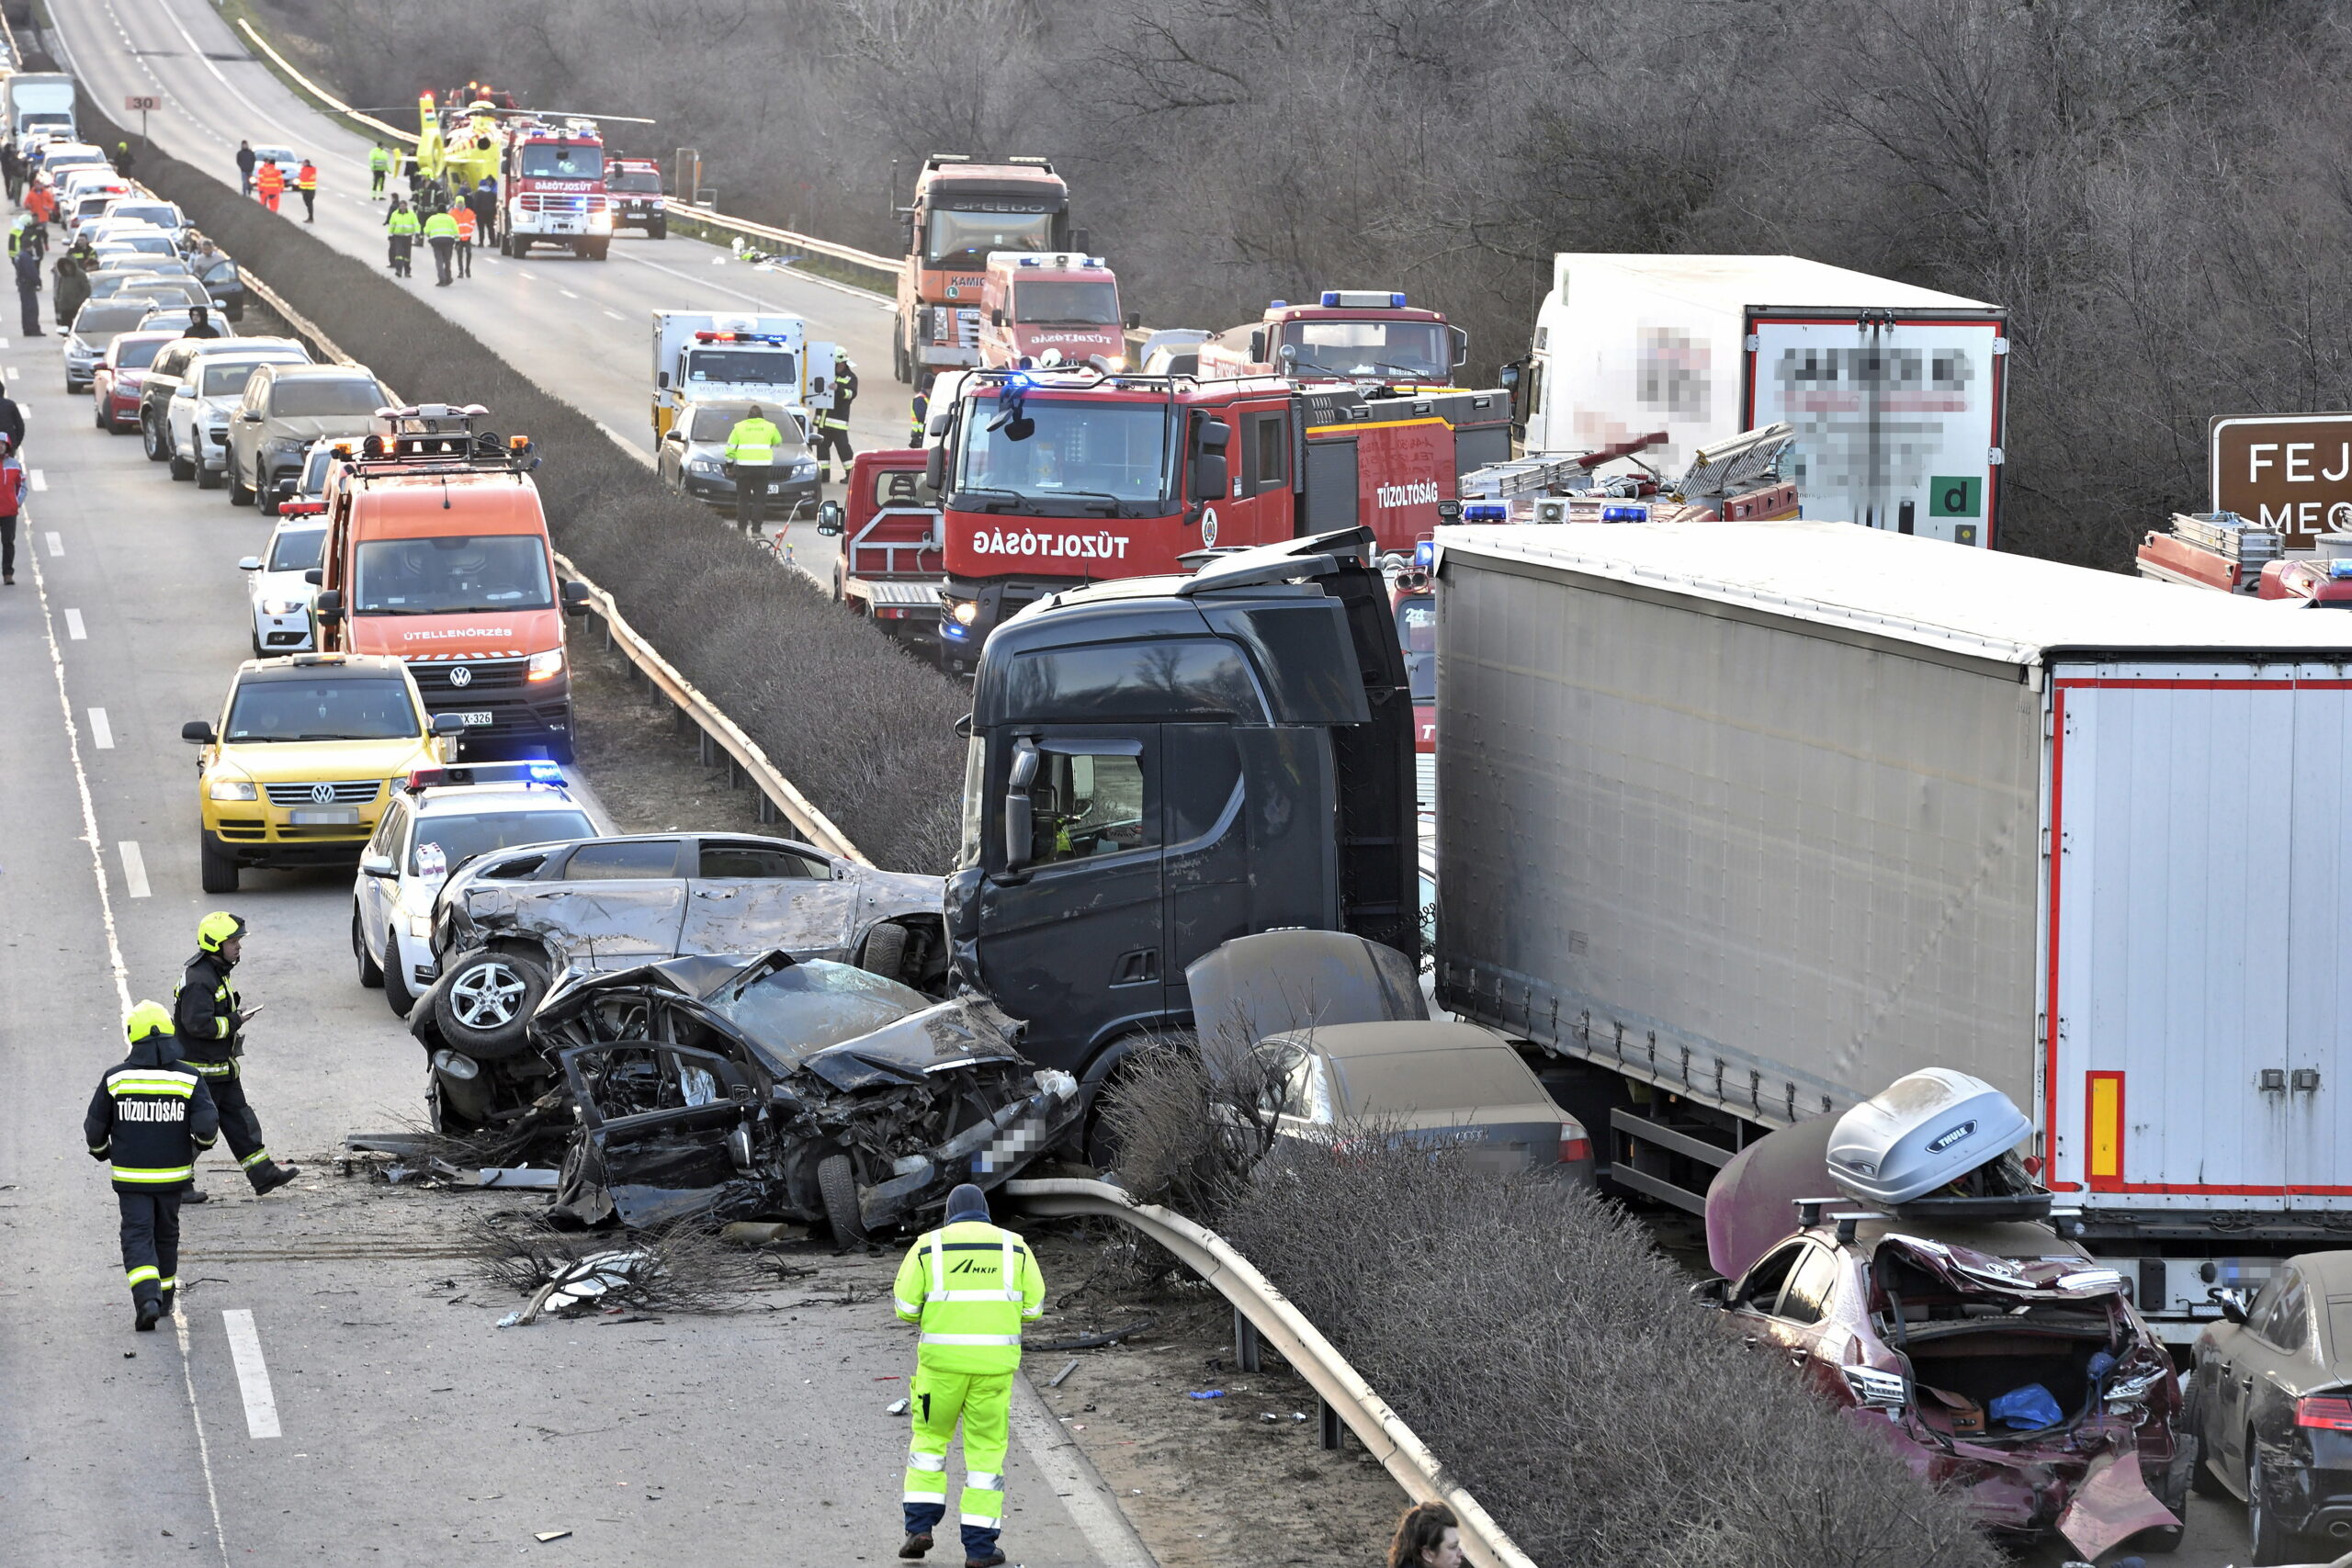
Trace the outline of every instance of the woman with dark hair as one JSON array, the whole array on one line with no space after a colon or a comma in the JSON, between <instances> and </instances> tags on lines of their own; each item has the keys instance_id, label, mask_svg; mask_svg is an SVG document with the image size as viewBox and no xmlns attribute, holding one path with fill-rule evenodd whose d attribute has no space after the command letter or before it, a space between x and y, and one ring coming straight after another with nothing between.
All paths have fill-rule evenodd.
<instances>
[{"instance_id":1,"label":"woman with dark hair","mask_svg":"<svg viewBox=\"0 0 2352 1568\"><path fill-rule=\"evenodd\" d=\"M1406 1510L1399 1518L1389 1551L1387 1568L1462 1568L1463 1557L1459 1536L1459 1520L1444 1502L1431 1501L1419 1504Z\"/></svg>"}]
</instances>

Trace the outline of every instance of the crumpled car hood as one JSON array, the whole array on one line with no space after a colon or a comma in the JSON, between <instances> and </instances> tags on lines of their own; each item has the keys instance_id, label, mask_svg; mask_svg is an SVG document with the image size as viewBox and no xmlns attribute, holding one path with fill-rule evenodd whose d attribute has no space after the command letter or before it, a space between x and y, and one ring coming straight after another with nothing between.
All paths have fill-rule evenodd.
<instances>
[{"instance_id":1,"label":"crumpled car hood","mask_svg":"<svg viewBox=\"0 0 2352 1568\"><path fill-rule=\"evenodd\" d=\"M1023 1060L1014 1043L1022 1026L991 1002L967 996L938 1004L858 1038L815 1052L801 1059L799 1067L838 1091L854 1091L883 1084L920 1083L929 1072L976 1062Z\"/></svg>"},{"instance_id":2,"label":"crumpled car hood","mask_svg":"<svg viewBox=\"0 0 2352 1568\"><path fill-rule=\"evenodd\" d=\"M1875 1243L1874 1259L1893 1253L1960 1292L1994 1293L2020 1301L2050 1302L2095 1300L2122 1294L2124 1277L2115 1269L2096 1266L2083 1257L2002 1258L1964 1247L1908 1235L1888 1233ZM2063 1246L2052 1232L2053 1252Z\"/></svg>"}]
</instances>

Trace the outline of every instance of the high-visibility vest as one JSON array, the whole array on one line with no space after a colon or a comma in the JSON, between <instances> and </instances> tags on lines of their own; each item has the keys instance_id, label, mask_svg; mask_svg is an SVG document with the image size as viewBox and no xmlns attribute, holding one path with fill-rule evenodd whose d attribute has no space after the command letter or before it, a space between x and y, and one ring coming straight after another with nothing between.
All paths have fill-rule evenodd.
<instances>
[{"instance_id":1,"label":"high-visibility vest","mask_svg":"<svg viewBox=\"0 0 2352 1568\"><path fill-rule=\"evenodd\" d=\"M387 224L388 231L394 235L414 235L419 232L420 225L413 210L406 208L394 209L388 216Z\"/></svg>"},{"instance_id":2,"label":"high-visibility vest","mask_svg":"<svg viewBox=\"0 0 2352 1568\"><path fill-rule=\"evenodd\" d=\"M256 185L259 191L266 195L278 195L284 190L284 175L275 164L264 164L256 176Z\"/></svg>"},{"instance_id":3,"label":"high-visibility vest","mask_svg":"<svg viewBox=\"0 0 2352 1568\"><path fill-rule=\"evenodd\" d=\"M784 440L782 432L775 423L763 418L746 418L736 424L730 431L723 456L725 460L731 463L765 465L774 463L776 449Z\"/></svg>"},{"instance_id":4,"label":"high-visibility vest","mask_svg":"<svg viewBox=\"0 0 2352 1568\"><path fill-rule=\"evenodd\" d=\"M317 186L317 170L313 164L306 163L299 170L296 180L297 188L305 191L314 191Z\"/></svg>"},{"instance_id":5,"label":"high-visibility vest","mask_svg":"<svg viewBox=\"0 0 2352 1568\"><path fill-rule=\"evenodd\" d=\"M459 232L458 223L452 215L445 209L436 211L424 220L422 231L428 239L442 238L457 238Z\"/></svg>"},{"instance_id":6,"label":"high-visibility vest","mask_svg":"<svg viewBox=\"0 0 2352 1568\"><path fill-rule=\"evenodd\" d=\"M453 217L460 241L469 243L475 239L479 220L470 206L460 206L454 209Z\"/></svg>"},{"instance_id":7,"label":"high-visibility vest","mask_svg":"<svg viewBox=\"0 0 2352 1568\"><path fill-rule=\"evenodd\" d=\"M1022 1325L1043 1314L1046 1285L1032 1254L1020 1235L982 1221L960 1221L922 1235L906 1255L894 1282L894 1310L902 1320L921 1325L919 1362L941 1371L1007 1376L1020 1368Z\"/></svg>"},{"instance_id":8,"label":"high-visibility vest","mask_svg":"<svg viewBox=\"0 0 2352 1568\"><path fill-rule=\"evenodd\" d=\"M389 170L390 162L389 154L384 147L377 146L370 153L369 164L372 171L381 173Z\"/></svg>"}]
</instances>

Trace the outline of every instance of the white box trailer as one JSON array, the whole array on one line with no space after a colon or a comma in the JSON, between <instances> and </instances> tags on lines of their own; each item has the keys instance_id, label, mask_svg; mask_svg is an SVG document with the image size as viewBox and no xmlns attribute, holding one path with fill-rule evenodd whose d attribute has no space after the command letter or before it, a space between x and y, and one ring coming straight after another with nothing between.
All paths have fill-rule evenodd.
<instances>
[{"instance_id":1,"label":"white box trailer","mask_svg":"<svg viewBox=\"0 0 2352 1568\"><path fill-rule=\"evenodd\" d=\"M1924 1066L1974 1073L2030 1110L2041 1173L2103 1254L2135 1262L2140 1300L2188 1336L2211 1284L2263 1276L2270 1256L2340 1244L2352 1211L2352 1005L2351 618L1818 522L1445 528L1439 536L1436 992L1441 1004L1564 1056L1564 1100L1612 1134L1608 1156L1618 1184L1689 1207L1729 1153L1761 1131L1845 1109Z\"/></svg>"},{"instance_id":2,"label":"white box trailer","mask_svg":"<svg viewBox=\"0 0 2352 1568\"><path fill-rule=\"evenodd\" d=\"M805 319L792 314L721 312L656 310L651 312L652 377L652 420L657 442L666 436L679 407L685 401L720 400L764 401L807 412L832 407L831 377L837 351L831 344L808 342Z\"/></svg>"},{"instance_id":3,"label":"white box trailer","mask_svg":"<svg viewBox=\"0 0 2352 1568\"><path fill-rule=\"evenodd\" d=\"M1528 451L1577 454L1663 429L1669 444L1643 456L1669 473L1680 470L1695 448L1784 420L1798 432L1785 476L1797 482L1805 515L1988 547L1995 543L1999 511L2007 339L2003 308L1792 256L1566 254L1555 256L1552 288L1542 305L1519 396Z\"/></svg>"}]
</instances>

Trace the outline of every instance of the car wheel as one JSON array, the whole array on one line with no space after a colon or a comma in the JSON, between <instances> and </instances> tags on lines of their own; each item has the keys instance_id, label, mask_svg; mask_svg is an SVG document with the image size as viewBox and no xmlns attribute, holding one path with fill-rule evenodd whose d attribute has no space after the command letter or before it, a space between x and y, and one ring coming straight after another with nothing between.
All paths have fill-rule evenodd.
<instances>
[{"instance_id":1,"label":"car wheel","mask_svg":"<svg viewBox=\"0 0 2352 1568\"><path fill-rule=\"evenodd\" d=\"M818 1166L817 1176L821 1201L837 1246L842 1248L863 1245L869 1239L859 1209L854 1173L849 1157L842 1153L827 1156Z\"/></svg>"},{"instance_id":2,"label":"car wheel","mask_svg":"<svg viewBox=\"0 0 2352 1568\"><path fill-rule=\"evenodd\" d=\"M200 878L202 890L208 894L237 892L239 885L239 867L233 852L221 844L215 835L200 830Z\"/></svg>"},{"instance_id":3,"label":"car wheel","mask_svg":"<svg viewBox=\"0 0 2352 1568\"><path fill-rule=\"evenodd\" d=\"M876 926L867 935L862 947L858 966L870 973L893 981L901 981L909 936L906 927L887 923Z\"/></svg>"},{"instance_id":4,"label":"car wheel","mask_svg":"<svg viewBox=\"0 0 2352 1568\"><path fill-rule=\"evenodd\" d=\"M379 964L382 978L382 985L388 1003L395 1015L404 1019L412 1013L417 999L402 963L396 935L388 931L386 951Z\"/></svg>"},{"instance_id":5,"label":"car wheel","mask_svg":"<svg viewBox=\"0 0 2352 1568\"><path fill-rule=\"evenodd\" d=\"M2286 1527L2267 1500L2268 1483L2255 1436L2250 1429L2245 1438L2249 1460L2246 1486L2250 1560L2255 1568L2274 1568L2301 1561L2302 1554L2298 1536Z\"/></svg>"},{"instance_id":6,"label":"car wheel","mask_svg":"<svg viewBox=\"0 0 2352 1568\"><path fill-rule=\"evenodd\" d=\"M221 471L199 467L191 462L187 465L190 474L200 490L212 490L220 488L225 477ZM175 476L179 460L175 458Z\"/></svg>"},{"instance_id":7,"label":"car wheel","mask_svg":"<svg viewBox=\"0 0 2352 1568\"><path fill-rule=\"evenodd\" d=\"M547 989L548 976L544 966L532 959L502 951L477 950L454 960L435 997L434 1018L449 1045L480 1061L496 1061L518 1054L526 1044L527 1020Z\"/></svg>"},{"instance_id":8,"label":"car wheel","mask_svg":"<svg viewBox=\"0 0 2352 1568\"><path fill-rule=\"evenodd\" d=\"M355 899L351 926L351 942L356 962L359 984L365 988L382 988L386 983L385 972L368 945L358 906Z\"/></svg>"},{"instance_id":9,"label":"car wheel","mask_svg":"<svg viewBox=\"0 0 2352 1568\"><path fill-rule=\"evenodd\" d=\"M115 426L107 408L108 399L98 398L94 395L95 425L98 429L113 434Z\"/></svg>"},{"instance_id":10,"label":"car wheel","mask_svg":"<svg viewBox=\"0 0 2352 1568\"><path fill-rule=\"evenodd\" d=\"M568 733L562 737L552 739L548 742L548 760L561 766L572 766L576 759L576 746L571 735Z\"/></svg>"},{"instance_id":11,"label":"car wheel","mask_svg":"<svg viewBox=\"0 0 2352 1568\"><path fill-rule=\"evenodd\" d=\"M144 452L151 462L163 462L170 456L164 446L155 421L152 416L141 415L141 429Z\"/></svg>"},{"instance_id":12,"label":"car wheel","mask_svg":"<svg viewBox=\"0 0 2352 1568\"><path fill-rule=\"evenodd\" d=\"M225 478L229 491L229 502L233 506L249 506L255 502L255 491L239 480L232 464Z\"/></svg>"},{"instance_id":13,"label":"car wheel","mask_svg":"<svg viewBox=\"0 0 2352 1568\"><path fill-rule=\"evenodd\" d=\"M2210 1452L2205 1446L2202 1407L2203 1393L2200 1382L2192 1378L2187 1403L2180 1422L2183 1441L2194 1445L2197 1450L2189 1470L2189 1489L2194 1495L2210 1498L2224 1498L2233 1495L2210 1461Z\"/></svg>"},{"instance_id":14,"label":"car wheel","mask_svg":"<svg viewBox=\"0 0 2352 1568\"><path fill-rule=\"evenodd\" d=\"M272 516L279 515L279 500L277 485L277 475L265 475L257 488L257 508L262 514Z\"/></svg>"},{"instance_id":15,"label":"car wheel","mask_svg":"<svg viewBox=\"0 0 2352 1568\"><path fill-rule=\"evenodd\" d=\"M662 241L666 240L666 221L661 221L650 225L647 231L650 238L656 241Z\"/></svg>"}]
</instances>

